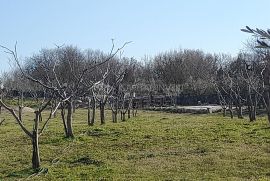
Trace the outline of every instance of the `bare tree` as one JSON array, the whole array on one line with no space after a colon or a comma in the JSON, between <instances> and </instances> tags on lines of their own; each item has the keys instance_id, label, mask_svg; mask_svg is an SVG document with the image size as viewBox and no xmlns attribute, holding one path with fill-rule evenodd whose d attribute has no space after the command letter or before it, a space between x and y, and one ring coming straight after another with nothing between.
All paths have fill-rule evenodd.
<instances>
[{"instance_id":1,"label":"bare tree","mask_svg":"<svg viewBox=\"0 0 270 181\"><path fill-rule=\"evenodd\" d=\"M39 138L42 134L46 127L52 117L53 112L51 112L49 116L42 126L40 124L40 118L42 114L42 113L50 103L53 98L54 93L49 97L51 98L44 98L42 102L39 104L38 108L34 111L35 116L34 120L33 129L32 131L28 130L26 126L23 123L23 119L22 115L19 116L13 108L5 103L4 102L2 96L1 97L0 101L0 105L4 107L14 118L24 133L31 139L32 147L32 168L37 170L40 166L40 161L39 142ZM3 91L1 91L1 96L3 93ZM54 111L58 108L56 106L56 108Z\"/></svg>"},{"instance_id":2,"label":"bare tree","mask_svg":"<svg viewBox=\"0 0 270 181\"><path fill-rule=\"evenodd\" d=\"M94 85L93 88L94 95L95 99L99 102L100 112L100 116L101 124L105 124L105 106L109 98L113 92L118 86L123 79L124 75L125 75L124 72L123 72L118 75L114 75L116 76L115 80L111 83L109 83L107 79L109 74L109 71L107 71L104 75L102 80L101 80ZM107 70L109 70L108 68Z\"/></svg>"},{"instance_id":3,"label":"bare tree","mask_svg":"<svg viewBox=\"0 0 270 181\"><path fill-rule=\"evenodd\" d=\"M265 105L268 117L269 125L270 123L270 83L269 78L270 70L270 66L269 51L267 51L266 54L263 55L264 57L262 62L263 68L261 72L261 76L263 81L262 83L263 93L263 101ZM260 49L265 49L269 50L270 46L269 47L270 36L270 32L269 28L267 31L261 29L255 28L257 29L253 29L247 26L243 29L241 29L241 31L252 34L253 35L257 38L257 46L255 46L255 48Z\"/></svg>"},{"instance_id":4,"label":"bare tree","mask_svg":"<svg viewBox=\"0 0 270 181\"><path fill-rule=\"evenodd\" d=\"M34 64L30 63L30 68L24 69L21 65L18 58L17 53L17 47L15 43L14 51L4 46L0 46L2 48L11 55L14 61L17 65L20 71L25 78L33 82L38 84L47 90L53 91L57 97L61 100L62 104L61 108L62 110L61 115L63 121L66 137L74 137L72 126L73 118L74 101L78 96L83 94L85 84L83 84L85 77L86 73L90 72L109 61L122 49L130 42L125 42L123 46L114 51L114 42L110 53L106 58L106 59L89 67L85 68L82 63L83 56L78 49L71 47L58 47L51 53L46 51L40 56L34 57L31 59L35 62ZM64 109L68 110L66 115ZM66 74L67 70L70 73Z\"/></svg>"}]
</instances>

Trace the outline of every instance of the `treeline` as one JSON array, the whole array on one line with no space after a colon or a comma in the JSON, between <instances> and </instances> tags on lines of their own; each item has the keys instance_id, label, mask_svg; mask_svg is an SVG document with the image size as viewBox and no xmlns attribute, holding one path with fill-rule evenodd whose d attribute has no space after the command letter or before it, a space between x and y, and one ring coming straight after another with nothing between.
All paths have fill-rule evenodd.
<instances>
[{"instance_id":1,"label":"treeline","mask_svg":"<svg viewBox=\"0 0 270 181\"><path fill-rule=\"evenodd\" d=\"M268 51L260 49L249 48L247 52L241 52L235 57L225 54L213 54L205 53L200 50L181 49L164 52L157 55L139 60L132 58L124 57L121 52L113 56L98 50L82 50L73 46L66 46L52 49L44 49L32 56L25 59L23 64L9 72L2 75L1 80L5 88L10 91L10 97L24 94L29 97L31 92L39 92L41 96L43 90L42 86L24 77L20 68L28 75L37 79L46 84L67 86L66 91L70 93L76 91L76 99L87 96L93 96L93 85L102 80L105 86L114 87L121 75L121 88L132 91L135 97L146 96L170 96L172 100L172 104L194 104L194 96L198 102L208 103L205 98L216 94L219 98L218 103L230 109L233 106L242 107L254 101L262 105L264 100L257 95L262 88L263 77L261 72L265 70L265 64L268 60ZM99 96L105 93L104 92L96 90ZM77 81L82 77L81 83ZM241 117L241 110L238 116ZM247 87L250 83L250 89Z\"/></svg>"},{"instance_id":2,"label":"treeline","mask_svg":"<svg viewBox=\"0 0 270 181\"><path fill-rule=\"evenodd\" d=\"M70 46L52 49L43 49L38 53L24 60L24 64L20 66L24 72L42 81L53 84L58 81L69 85L69 91L76 86L75 83L84 70L96 65L91 71L85 71L84 76L83 83L77 88L86 95L84 88L92 83L102 79L106 72L106 83L110 85L114 84L119 74L124 72L124 77L121 83L127 87L133 86L136 91L136 95L141 96L153 94L154 95L167 95L190 94L202 95L212 93L214 89L209 80L213 79L218 69L221 65L220 62L224 61L223 56L218 55L206 54L202 51L198 50L177 50L161 53L151 58L146 58L141 60L137 60L133 58L123 57L119 54L113 57L107 62L103 63L110 56L102 51L86 50L83 51L76 47ZM21 70L17 68L9 72L2 75L2 83L6 89L13 89L24 92L32 91L39 89L37 85L21 75ZM55 80L55 74L57 74L58 80Z\"/></svg>"}]
</instances>

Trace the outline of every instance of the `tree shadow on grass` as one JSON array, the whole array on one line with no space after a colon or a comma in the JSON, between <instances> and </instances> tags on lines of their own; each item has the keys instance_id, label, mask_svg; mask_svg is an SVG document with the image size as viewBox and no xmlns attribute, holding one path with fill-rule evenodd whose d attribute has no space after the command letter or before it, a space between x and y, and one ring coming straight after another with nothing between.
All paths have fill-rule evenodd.
<instances>
[{"instance_id":1,"label":"tree shadow on grass","mask_svg":"<svg viewBox=\"0 0 270 181\"><path fill-rule=\"evenodd\" d=\"M29 168L25 168L25 169L17 171L15 171L11 173L10 173L5 177L8 178L16 179L23 178L32 178L39 175L43 174L47 174L48 173L48 169L46 168L41 168L34 170L36 169Z\"/></svg>"},{"instance_id":2,"label":"tree shadow on grass","mask_svg":"<svg viewBox=\"0 0 270 181\"><path fill-rule=\"evenodd\" d=\"M266 130L270 130L270 126L266 127L257 128L253 129L251 133L254 133L260 131Z\"/></svg>"},{"instance_id":3,"label":"tree shadow on grass","mask_svg":"<svg viewBox=\"0 0 270 181\"><path fill-rule=\"evenodd\" d=\"M18 178L16 179L20 178L24 178L28 177L33 174L37 173L36 172L34 169L30 168L24 168L26 169L18 170L14 171L10 173L5 177L8 178L13 178L15 179Z\"/></svg>"},{"instance_id":4,"label":"tree shadow on grass","mask_svg":"<svg viewBox=\"0 0 270 181\"><path fill-rule=\"evenodd\" d=\"M87 156L83 157L82 157L75 160L70 163L74 164L78 164L91 165L100 166L104 164L104 162L90 158Z\"/></svg>"}]
</instances>

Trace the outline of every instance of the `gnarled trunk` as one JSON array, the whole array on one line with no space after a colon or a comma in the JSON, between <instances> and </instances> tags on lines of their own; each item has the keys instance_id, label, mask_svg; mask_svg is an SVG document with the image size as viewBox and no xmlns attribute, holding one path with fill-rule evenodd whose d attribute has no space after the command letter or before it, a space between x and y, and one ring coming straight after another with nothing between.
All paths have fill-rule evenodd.
<instances>
[{"instance_id":1,"label":"gnarled trunk","mask_svg":"<svg viewBox=\"0 0 270 181\"><path fill-rule=\"evenodd\" d=\"M39 148L38 139L38 135L35 130L34 132L33 130L32 145L32 168L34 169L38 169L40 166L40 161Z\"/></svg>"},{"instance_id":2,"label":"gnarled trunk","mask_svg":"<svg viewBox=\"0 0 270 181\"><path fill-rule=\"evenodd\" d=\"M38 138L39 140L38 130L40 118L40 114L37 110L35 113L35 124L33 128L33 132L31 137L32 141L32 168L34 169L38 169L40 166L40 160L39 149L39 145Z\"/></svg>"}]
</instances>

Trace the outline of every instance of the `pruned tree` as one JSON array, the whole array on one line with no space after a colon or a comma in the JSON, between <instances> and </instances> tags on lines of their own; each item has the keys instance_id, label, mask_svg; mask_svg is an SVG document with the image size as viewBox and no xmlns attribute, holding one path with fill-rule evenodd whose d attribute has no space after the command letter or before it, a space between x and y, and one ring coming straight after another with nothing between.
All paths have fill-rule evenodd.
<instances>
[{"instance_id":1,"label":"pruned tree","mask_svg":"<svg viewBox=\"0 0 270 181\"><path fill-rule=\"evenodd\" d=\"M42 115L42 113L50 103L54 96L54 92L47 92L49 93L48 97L44 97L43 101L39 104L34 113L35 117L34 118L33 128L32 131L27 128L24 124L23 121L23 117L22 115L18 115L15 110L12 106L8 105L3 101L3 97L2 96L4 92L2 88L0 94L1 94L0 105L4 107L14 118L15 120L18 124L23 132L30 138L32 145L32 168L37 170L40 166L40 160L39 141L39 137L41 136L50 120L51 119L54 112L57 108L57 106L53 112L51 112L46 121L45 121L42 126L40 122L40 118Z\"/></svg>"}]
</instances>

